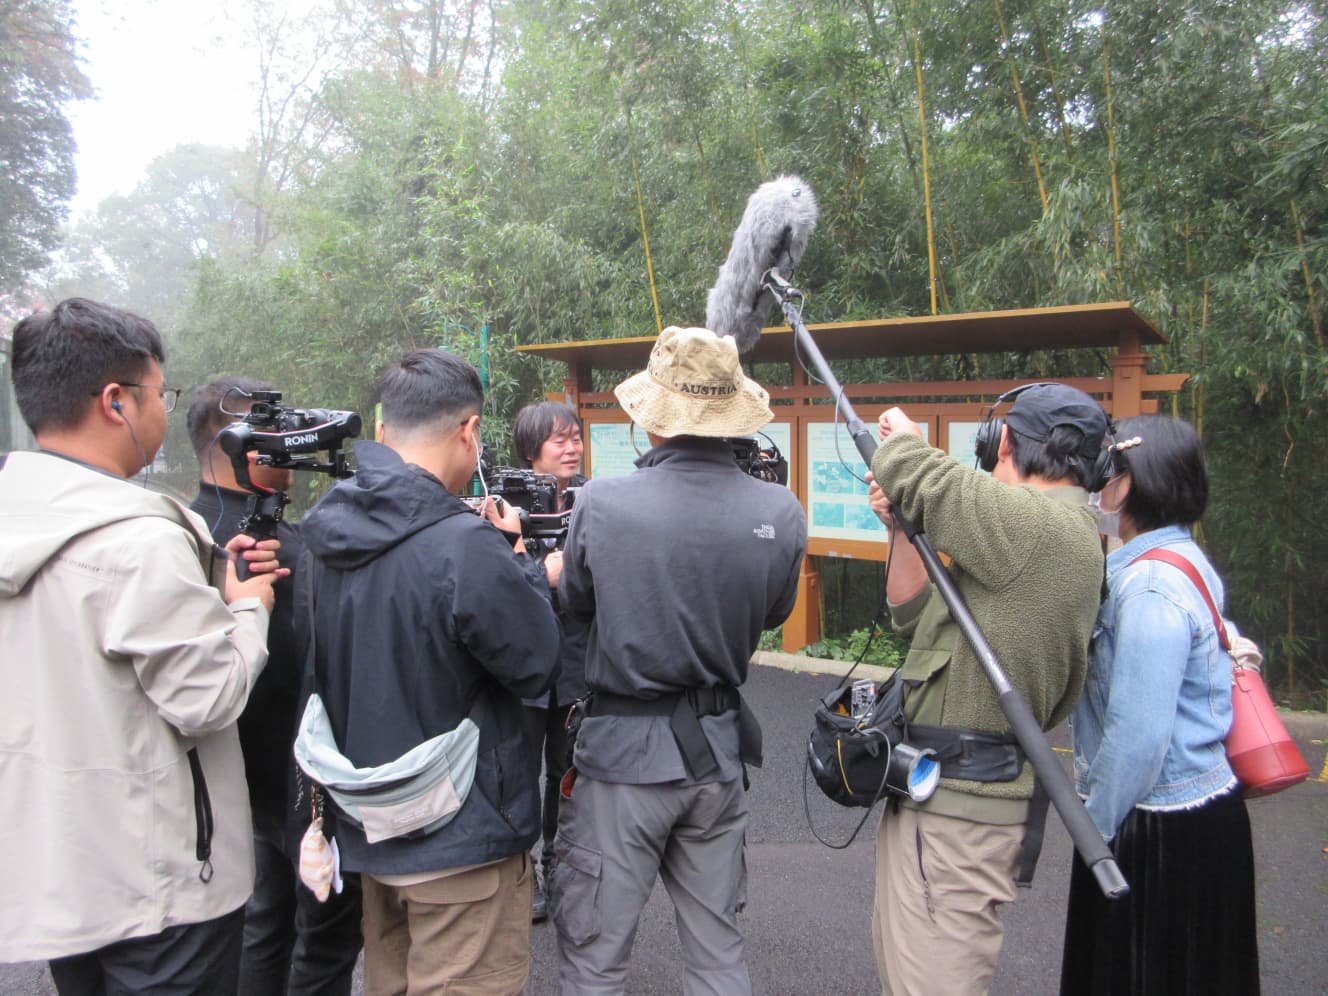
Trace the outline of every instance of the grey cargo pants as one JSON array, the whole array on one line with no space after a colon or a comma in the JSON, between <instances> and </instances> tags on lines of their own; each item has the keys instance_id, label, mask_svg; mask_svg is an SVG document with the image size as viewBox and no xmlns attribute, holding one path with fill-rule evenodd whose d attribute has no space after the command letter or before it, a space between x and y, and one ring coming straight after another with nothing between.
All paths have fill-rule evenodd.
<instances>
[{"instance_id":1,"label":"grey cargo pants","mask_svg":"<svg viewBox=\"0 0 1328 996\"><path fill-rule=\"evenodd\" d=\"M602 782L580 775L570 797L561 799L550 898L558 939L558 985L560 994L621 994L640 915L658 874L674 905L684 964L683 989L687 996L741 996L752 992L737 917L746 895L745 834L749 814L741 780L693 785L628 785Z\"/></svg>"}]
</instances>

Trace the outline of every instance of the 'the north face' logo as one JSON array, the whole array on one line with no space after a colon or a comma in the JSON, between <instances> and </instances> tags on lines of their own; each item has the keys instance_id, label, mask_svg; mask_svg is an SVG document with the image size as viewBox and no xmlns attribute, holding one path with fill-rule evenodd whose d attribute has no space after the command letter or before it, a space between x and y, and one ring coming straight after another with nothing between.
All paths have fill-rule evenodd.
<instances>
[{"instance_id":1,"label":"'the north face' logo","mask_svg":"<svg viewBox=\"0 0 1328 996\"><path fill-rule=\"evenodd\" d=\"M755 536L762 539L772 540L775 539L775 530L773 524L764 523L753 530Z\"/></svg>"}]
</instances>

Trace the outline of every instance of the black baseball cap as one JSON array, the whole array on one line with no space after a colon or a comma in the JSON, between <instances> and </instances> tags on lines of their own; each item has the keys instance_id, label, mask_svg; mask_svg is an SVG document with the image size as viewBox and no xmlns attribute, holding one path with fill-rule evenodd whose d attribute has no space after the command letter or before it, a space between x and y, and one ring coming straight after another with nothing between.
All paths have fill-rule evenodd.
<instances>
[{"instance_id":1,"label":"black baseball cap","mask_svg":"<svg viewBox=\"0 0 1328 996\"><path fill-rule=\"evenodd\" d=\"M1044 383L1030 386L1018 395L1005 420L1013 432L1043 442L1057 426L1067 426L1077 429L1085 437L1080 449L1081 455L1091 457L1098 453L1109 427L1109 421L1103 408L1085 392L1061 383Z\"/></svg>"}]
</instances>

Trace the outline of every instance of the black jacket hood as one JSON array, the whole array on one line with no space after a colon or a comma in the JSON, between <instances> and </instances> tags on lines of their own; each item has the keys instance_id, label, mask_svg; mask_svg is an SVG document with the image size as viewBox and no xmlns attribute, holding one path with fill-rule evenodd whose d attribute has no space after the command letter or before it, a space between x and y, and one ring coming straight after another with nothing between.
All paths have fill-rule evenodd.
<instances>
[{"instance_id":1,"label":"black jacket hood","mask_svg":"<svg viewBox=\"0 0 1328 996\"><path fill-rule=\"evenodd\" d=\"M301 532L307 548L330 567L347 570L369 563L417 532L453 515L473 512L434 476L417 465L405 463L394 450L375 441L358 441L354 446L357 468L354 477L338 482L301 521Z\"/></svg>"}]
</instances>

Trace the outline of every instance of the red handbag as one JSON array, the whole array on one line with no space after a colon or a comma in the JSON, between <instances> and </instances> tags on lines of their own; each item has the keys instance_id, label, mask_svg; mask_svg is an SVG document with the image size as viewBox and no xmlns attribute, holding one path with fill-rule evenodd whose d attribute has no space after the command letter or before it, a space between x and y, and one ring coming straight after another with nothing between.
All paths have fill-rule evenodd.
<instances>
[{"instance_id":1,"label":"red handbag","mask_svg":"<svg viewBox=\"0 0 1328 996\"><path fill-rule=\"evenodd\" d=\"M1232 724L1225 743L1228 760L1242 787L1242 795L1247 798L1269 795L1307 779L1310 773L1306 762L1285 727L1273 704L1258 670L1240 666L1233 654ZM1185 573L1203 597L1211 613L1222 647L1231 655L1232 648L1226 627L1202 578L1188 559L1166 548L1154 548L1131 561L1156 560L1169 564Z\"/></svg>"}]
</instances>

